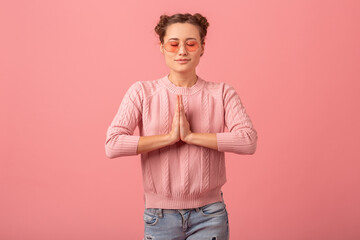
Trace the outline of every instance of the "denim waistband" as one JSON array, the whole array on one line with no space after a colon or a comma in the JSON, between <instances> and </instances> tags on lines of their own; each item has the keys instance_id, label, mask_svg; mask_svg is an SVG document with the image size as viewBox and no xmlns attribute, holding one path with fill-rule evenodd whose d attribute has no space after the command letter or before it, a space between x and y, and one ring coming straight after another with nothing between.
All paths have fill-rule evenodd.
<instances>
[{"instance_id":1,"label":"denim waistband","mask_svg":"<svg viewBox=\"0 0 360 240\"><path fill-rule=\"evenodd\" d=\"M153 210L155 214L156 213L161 219L163 216L163 214L167 213L168 214L172 214L180 212L183 216L187 211L190 211L195 210L196 212L200 211L201 208L204 207L203 205L202 207L193 208L185 209L168 209L156 208L152 208L152 212ZM223 194L222 190L221 192L220 190L221 194L221 198L223 203L224 203ZM209 204L205 205L205 207L206 206L209 205ZM213 203L209 203L211 204Z\"/></svg>"}]
</instances>

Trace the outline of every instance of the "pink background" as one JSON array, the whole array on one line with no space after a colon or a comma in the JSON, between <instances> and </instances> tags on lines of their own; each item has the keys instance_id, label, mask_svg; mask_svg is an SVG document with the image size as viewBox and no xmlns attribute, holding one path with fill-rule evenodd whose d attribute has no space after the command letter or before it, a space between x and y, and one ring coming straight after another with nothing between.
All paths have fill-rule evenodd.
<instances>
[{"instance_id":1,"label":"pink background","mask_svg":"<svg viewBox=\"0 0 360 240\"><path fill-rule=\"evenodd\" d=\"M259 135L256 155L238 155L226 153L227 182L223 188L224 198L228 208L231 240L259 240L360 239L359 151L360 121L359 107L360 53L360 1L327 1L282 0L268 1L164 1L12 1L0 2L0 106L1 110L0 127L0 240L142 239L143 235L143 188L141 174L140 155L114 159L105 158L104 144L106 131L117 110L127 88L135 81L154 80L169 72L158 46L154 28L161 14L171 14L179 12L202 13L210 21L204 54L197 69L197 74L209 81L225 81L236 88Z\"/></svg>"}]
</instances>

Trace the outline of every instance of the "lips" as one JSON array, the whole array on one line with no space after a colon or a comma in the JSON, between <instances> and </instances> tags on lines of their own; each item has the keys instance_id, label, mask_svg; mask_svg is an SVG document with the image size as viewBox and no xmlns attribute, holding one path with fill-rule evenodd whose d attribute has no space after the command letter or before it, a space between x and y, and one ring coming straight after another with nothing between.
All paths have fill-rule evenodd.
<instances>
[{"instance_id":1,"label":"lips","mask_svg":"<svg viewBox=\"0 0 360 240\"><path fill-rule=\"evenodd\" d=\"M189 61L191 59L178 59L175 61Z\"/></svg>"}]
</instances>

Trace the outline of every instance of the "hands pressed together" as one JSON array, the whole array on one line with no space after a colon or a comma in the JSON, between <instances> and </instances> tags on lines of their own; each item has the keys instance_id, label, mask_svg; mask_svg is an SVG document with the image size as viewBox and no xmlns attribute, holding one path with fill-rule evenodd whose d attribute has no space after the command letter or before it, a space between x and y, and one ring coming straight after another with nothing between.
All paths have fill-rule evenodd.
<instances>
[{"instance_id":1,"label":"hands pressed together","mask_svg":"<svg viewBox=\"0 0 360 240\"><path fill-rule=\"evenodd\" d=\"M175 106L175 113L173 119L171 132L169 134L173 144L181 140L187 143L192 133L190 129L190 125L186 117L182 100L182 96L181 95L177 95L177 102Z\"/></svg>"},{"instance_id":2,"label":"hands pressed together","mask_svg":"<svg viewBox=\"0 0 360 240\"><path fill-rule=\"evenodd\" d=\"M181 140L186 143L196 145L213 149L218 150L216 133L195 133L190 130L190 125L186 117L181 95L177 95L177 101L175 107L175 111L172 123L172 128L170 132L166 134L162 134L149 136L140 136L137 148L137 154L155 150L166 146L171 145Z\"/></svg>"}]
</instances>

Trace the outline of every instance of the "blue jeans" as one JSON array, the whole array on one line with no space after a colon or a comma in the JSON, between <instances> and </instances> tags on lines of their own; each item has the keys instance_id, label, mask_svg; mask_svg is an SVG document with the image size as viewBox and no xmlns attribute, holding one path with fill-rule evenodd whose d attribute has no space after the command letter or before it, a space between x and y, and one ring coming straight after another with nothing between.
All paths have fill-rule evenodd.
<instances>
[{"instance_id":1,"label":"blue jeans","mask_svg":"<svg viewBox=\"0 0 360 240\"><path fill-rule=\"evenodd\" d=\"M222 201L209 204L198 208L186 209L172 209L150 208L145 208L143 217L144 217L144 240L229 240L229 228L228 215L222 192L221 193Z\"/></svg>"}]
</instances>

